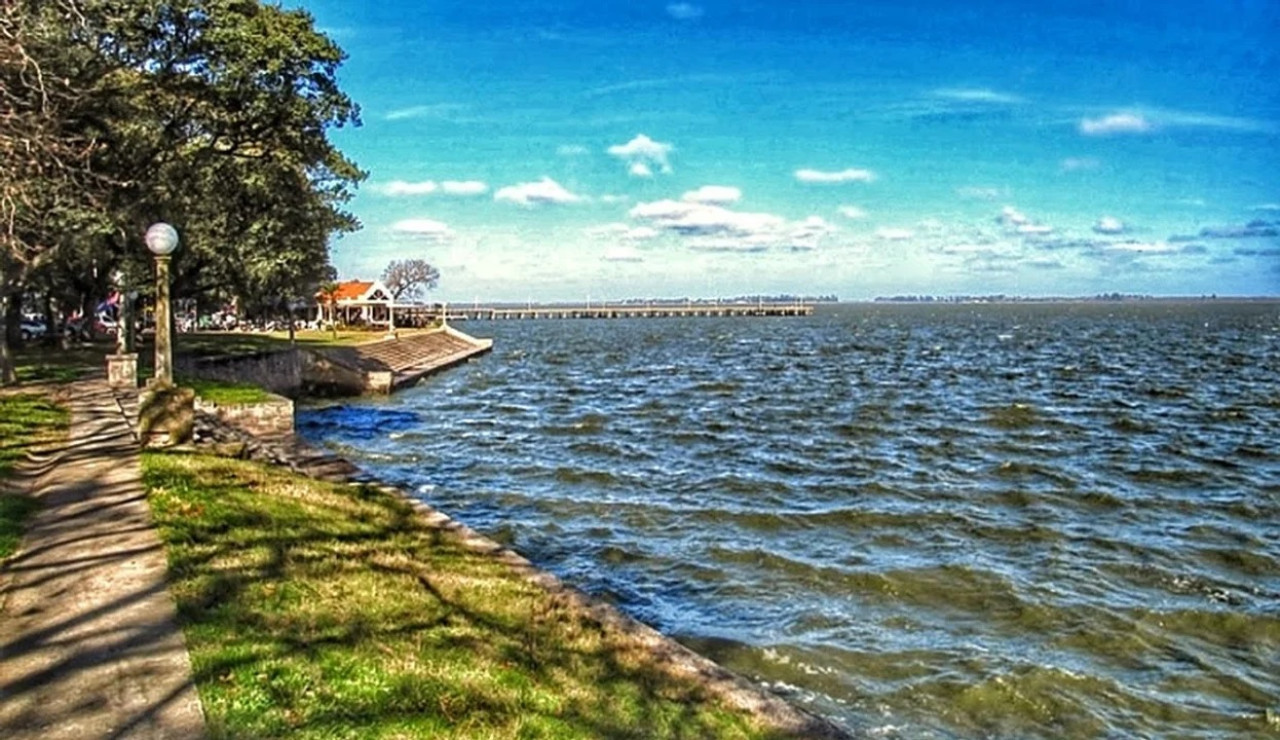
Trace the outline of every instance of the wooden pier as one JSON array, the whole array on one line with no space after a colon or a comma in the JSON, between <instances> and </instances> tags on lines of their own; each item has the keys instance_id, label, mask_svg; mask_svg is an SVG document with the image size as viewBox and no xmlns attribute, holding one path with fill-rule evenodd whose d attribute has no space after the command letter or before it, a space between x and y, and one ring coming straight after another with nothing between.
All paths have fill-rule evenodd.
<instances>
[{"instance_id":1,"label":"wooden pier","mask_svg":"<svg viewBox=\"0 0 1280 740\"><path fill-rule=\"evenodd\" d=\"M511 306L490 306L476 305L469 307L452 304L447 307L448 319L455 320L600 319L695 317L799 317L812 315L815 307L811 304L795 303L709 303L687 302L680 303L612 304L571 304Z\"/></svg>"}]
</instances>

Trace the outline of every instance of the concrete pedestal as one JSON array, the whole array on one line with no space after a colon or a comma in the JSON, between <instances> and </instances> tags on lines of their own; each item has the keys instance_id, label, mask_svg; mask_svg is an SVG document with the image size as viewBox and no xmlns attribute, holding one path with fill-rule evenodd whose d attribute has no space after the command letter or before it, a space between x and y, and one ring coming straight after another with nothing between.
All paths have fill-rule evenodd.
<instances>
[{"instance_id":1,"label":"concrete pedestal","mask_svg":"<svg viewBox=\"0 0 1280 740\"><path fill-rule=\"evenodd\" d=\"M114 388L121 388L136 389L138 385L138 376L137 371L138 357L137 353L121 353L123 354L108 355L106 359L108 384Z\"/></svg>"}]
</instances>

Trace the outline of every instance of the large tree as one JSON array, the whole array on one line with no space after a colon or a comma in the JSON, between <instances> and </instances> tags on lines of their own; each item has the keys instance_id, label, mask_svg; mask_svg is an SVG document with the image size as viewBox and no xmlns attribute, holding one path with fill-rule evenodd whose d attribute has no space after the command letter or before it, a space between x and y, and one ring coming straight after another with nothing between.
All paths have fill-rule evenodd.
<instances>
[{"instance_id":1,"label":"large tree","mask_svg":"<svg viewBox=\"0 0 1280 740\"><path fill-rule=\"evenodd\" d=\"M0 211L5 228L0 234L0 296L12 302L36 274L50 275L49 290L73 281L53 279L59 270L34 272L45 261L65 272L108 276L122 269L145 289L151 268L140 237L149 223L164 219L180 229L183 246L174 257L175 296L261 301L271 294L298 293L327 274L329 237L359 228L344 206L363 173L328 140L331 128L358 124L358 109L336 84L336 72L344 52L315 29L310 15L253 0L4 0L0 26Z\"/></svg>"},{"instance_id":2,"label":"large tree","mask_svg":"<svg viewBox=\"0 0 1280 740\"><path fill-rule=\"evenodd\" d=\"M419 297L423 291L437 287L440 275L439 270L423 259L406 259L390 261L382 276L382 281L391 292L395 299Z\"/></svg>"}]
</instances>

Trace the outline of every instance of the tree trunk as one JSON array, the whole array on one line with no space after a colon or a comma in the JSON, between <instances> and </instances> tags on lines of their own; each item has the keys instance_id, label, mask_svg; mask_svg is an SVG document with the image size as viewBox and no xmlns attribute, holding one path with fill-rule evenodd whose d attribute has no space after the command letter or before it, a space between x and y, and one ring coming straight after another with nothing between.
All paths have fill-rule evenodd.
<instances>
[{"instance_id":1,"label":"tree trunk","mask_svg":"<svg viewBox=\"0 0 1280 740\"><path fill-rule=\"evenodd\" d=\"M22 310L21 293L6 291L4 311L4 334L7 344L11 347L18 347L22 346L21 326Z\"/></svg>"},{"instance_id":2,"label":"tree trunk","mask_svg":"<svg viewBox=\"0 0 1280 740\"><path fill-rule=\"evenodd\" d=\"M9 289L5 274L0 271L0 385L10 385L17 382L15 366L11 352L11 346L8 339L9 329L7 317L8 312L7 308L10 302Z\"/></svg>"}]
</instances>

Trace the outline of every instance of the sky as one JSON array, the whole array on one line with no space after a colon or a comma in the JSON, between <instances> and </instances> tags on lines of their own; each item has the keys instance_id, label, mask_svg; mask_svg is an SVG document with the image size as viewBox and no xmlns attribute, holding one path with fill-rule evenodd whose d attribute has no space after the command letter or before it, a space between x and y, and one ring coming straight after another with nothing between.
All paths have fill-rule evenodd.
<instances>
[{"instance_id":1,"label":"sky","mask_svg":"<svg viewBox=\"0 0 1280 740\"><path fill-rule=\"evenodd\" d=\"M548 0L292 0L350 55L338 75L343 89L361 106L362 125L333 131L333 141L370 174L349 206L364 227L331 243L332 257L342 279L377 278L392 259L424 258L442 271L434 301L531 301L833 293L846 301L905 294L1088 295L1113 292L1161 295L1279 295L1280 284L1280 4L1272 0L976 0L972 2L708 0L704 2Z\"/></svg>"}]
</instances>

